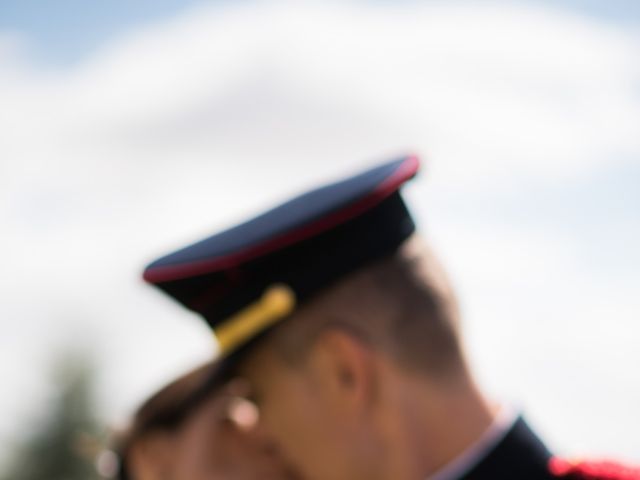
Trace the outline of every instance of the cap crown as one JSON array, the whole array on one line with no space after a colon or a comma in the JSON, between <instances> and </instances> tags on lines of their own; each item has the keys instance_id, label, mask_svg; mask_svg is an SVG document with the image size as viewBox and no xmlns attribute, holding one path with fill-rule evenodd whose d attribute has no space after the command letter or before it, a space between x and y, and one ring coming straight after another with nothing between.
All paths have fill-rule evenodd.
<instances>
[{"instance_id":1,"label":"cap crown","mask_svg":"<svg viewBox=\"0 0 640 480\"><path fill-rule=\"evenodd\" d=\"M144 278L190 309L201 314L218 335L226 338L222 346L223 353L231 352L271 325L292 313L299 304L351 271L391 253L414 231L414 224L399 193L399 187L418 172L419 162L416 156L406 156L343 180L313 190L292 199L254 218L156 260L145 269Z\"/></svg>"}]
</instances>

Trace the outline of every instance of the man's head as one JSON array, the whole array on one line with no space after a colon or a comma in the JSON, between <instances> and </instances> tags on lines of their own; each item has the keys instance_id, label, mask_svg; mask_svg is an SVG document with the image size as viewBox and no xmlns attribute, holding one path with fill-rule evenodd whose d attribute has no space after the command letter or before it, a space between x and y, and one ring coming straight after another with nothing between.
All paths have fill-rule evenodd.
<instances>
[{"instance_id":1,"label":"man's head","mask_svg":"<svg viewBox=\"0 0 640 480\"><path fill-rule=\"evenodd\" d=\"M435 258L413 237L394 254L348 276L320 294L280 325L247 355L239 370L240 375L249 380L253 388L253 400L259 406L262 433L276 440L286 454L307 476L324 480L358 478L387 478L392 472L413 467L398 464L401 460L393 457L394 446L389 443L400 441L398 429L409 430L404 414L423 408L425 399L432 400L434 416L441 407L438 398L470 388L458 330L458 309L451 289ZM410 391L425 393L418 407L416 398L402 398Z\"/></svg>"},{"instance_id":2,"label":"man's head","mask_svg":"<svg viewBox=\"0 0 640 480\"><path fill-rule=\"evenodd\" d=\"M225 365L239 365L239 374L249 380L261 412L260 431L283 447L284 452L310 479L420 478L440 465L486 425L486 412L466 370L457 329L458 315L452 292L432 256L410 239L416 227L399 189L419 171L419 160L414 156L406 156L353 176L305 193L254 218L156 260L145 269L144 278L205 318L219 341L221 358Z\"/></svg>"}]
</instances>

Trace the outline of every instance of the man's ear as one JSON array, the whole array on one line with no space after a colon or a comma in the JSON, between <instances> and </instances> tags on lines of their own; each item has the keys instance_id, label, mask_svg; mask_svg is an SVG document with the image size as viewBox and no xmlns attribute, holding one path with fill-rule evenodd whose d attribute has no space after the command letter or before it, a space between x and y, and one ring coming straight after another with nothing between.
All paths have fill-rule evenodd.
<instances>
[{"instance_id":1,"label":"man's ear","mask_svg":"<svg viewBox=\"0 0 640 480\"><path fill-rule=\"evenodd\" d=\"M338 328L332 328L321 333L314 346L311 360L316 371L315 373L322 381L324 391L332 396L339 406L347 408L358 408L367 407L375 398L376 370L375 353L368 344L349 332Z\"/></svg>"}]
</instances>

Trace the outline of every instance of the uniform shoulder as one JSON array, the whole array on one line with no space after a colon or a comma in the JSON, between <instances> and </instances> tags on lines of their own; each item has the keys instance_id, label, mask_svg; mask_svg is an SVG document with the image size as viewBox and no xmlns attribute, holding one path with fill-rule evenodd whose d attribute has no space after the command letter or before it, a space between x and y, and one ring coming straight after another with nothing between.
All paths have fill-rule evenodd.
<instances>
[{"instance_id":1,"label":"uniform shoulder","mask_svg":"<svg viewBox=\"0 0 640 480\"><path fill-rule=\"evenodd\" d=\"M552 475L558 479L573 480L640 480L640 467L625 465L615 461L605 460L570 461L562 458L555 457L550 460L549 465Z\"/></svg>"}]
</instances>

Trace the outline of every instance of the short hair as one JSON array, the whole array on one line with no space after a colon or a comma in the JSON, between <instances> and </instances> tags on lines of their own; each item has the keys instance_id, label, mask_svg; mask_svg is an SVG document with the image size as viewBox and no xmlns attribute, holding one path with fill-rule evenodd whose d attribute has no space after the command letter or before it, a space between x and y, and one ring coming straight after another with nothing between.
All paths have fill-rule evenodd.
<instances>
[{"instance_id":1,"label":"short hair","mask_svg":"<svg viewBox=\"0 0 640 480\"><path fill-rule=\"evenodd\" d=\"M193 411L205 402L219 387L219 382L215 374L218 367L215 362L209 362L173 381L155 393L138 408L128 429L116 438L114 449L119 458L118 471L115 478L119 480L135 480L132 476L127 461L133 446L149 434L159 432L175 432Z\"/></svg>"},{"instance_id":2,"label":"short hair","mask_svg":"<svg viewBox=\"0 0 640 480\"><path fill-rule=\"evenodd\" d=\"M465 371L465 364L459 325L459 310L453 289L444 271L431 250L421 243L417 236L412 236L395 253L349 275L311 300L273 332L273 338L277 349L285 360L295 363L310 347L315 338L325 329L333 327L345 330L376 348L384 350L405 367L419 372L447 378L452 374Z\"/></svg>"}]
</instances>

